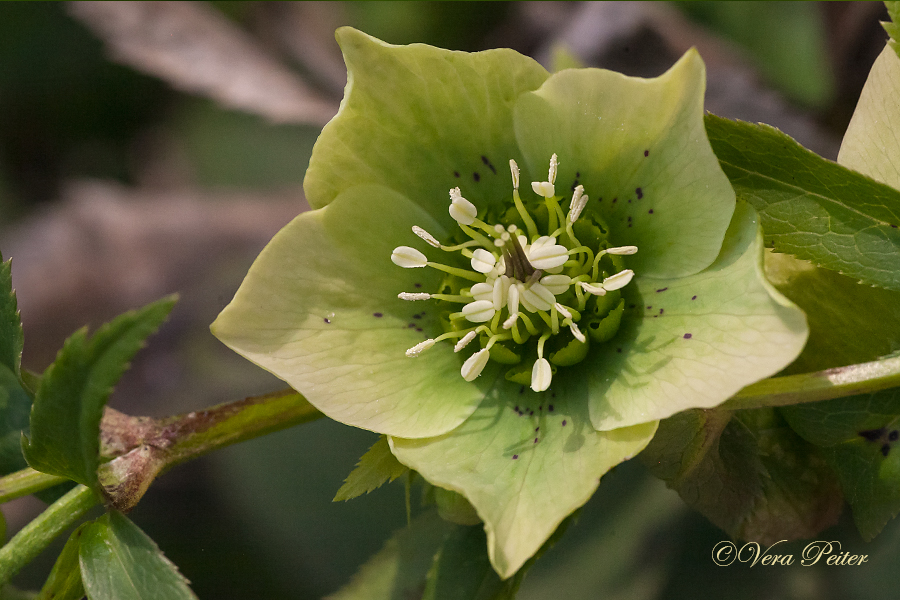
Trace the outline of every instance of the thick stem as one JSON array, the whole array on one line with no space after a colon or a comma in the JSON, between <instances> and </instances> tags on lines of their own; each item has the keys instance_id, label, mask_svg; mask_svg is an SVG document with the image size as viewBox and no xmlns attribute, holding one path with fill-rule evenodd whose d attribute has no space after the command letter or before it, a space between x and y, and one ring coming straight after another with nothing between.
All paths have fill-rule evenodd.
<instances>
[{"instance_id":1,"label":"thick stem","mask_svg":"<svg viewBox=\"0 0 900 600\"><path fill-rule=\"evenodd\" d=\"M900 386L900 357L892 357L876 361L829 369L817 372L765 379L744 388L718 408L732 410L773 406L783 406L838 398L860 394L866 394Z\"/></svg>"},{"instance_id":2,"label":"thick stem","mask_svg":"<svg viewBox=\"0 0 900 600\"><path fill-rule=\"evenodd\" d=\"M32 561L53 539L80 519L92 508L101 502L98 496L86 486L78 485L54 503L21 530L5 545L0 550L0 588L4 585L25 565Z\"/></svg>"}]
</instances>

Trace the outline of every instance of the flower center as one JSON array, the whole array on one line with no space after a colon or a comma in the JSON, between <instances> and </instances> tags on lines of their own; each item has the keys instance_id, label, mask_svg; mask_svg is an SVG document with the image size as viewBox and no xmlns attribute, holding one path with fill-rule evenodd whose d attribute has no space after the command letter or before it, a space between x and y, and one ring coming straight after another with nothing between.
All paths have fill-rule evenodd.
<instances>
[{"instance_id":1,"label":"flower center","mask_svg":"<svg viewBox=\"0 0 900 600\"><path fill-rule=\"evenodd\" d=\"M441 340L455 340L454 352L459 352L479 336L481 348L465 360L460 373L467 382L476 379L490 360L509 365L505 379L528 385L537 393L548 389L556 369L578 363L585 358L591 342L602 343L612 338L619 326L624 306L619 290L631 281L634 272L624 268L621 256L637 253L636 246L608 247L605 228L595 215L579 219L589 199L581 185L576 186L566 214L560 205L554 188L558 163L555 153L552 157L547 181L531 183L538 200L526 206L519 194L519 168L511 159L514 206L495 219L503 222L492 225L478 218L478 208L462 196L460 188L451 189L449 213L460 226L461 235L455 244L445 245L418 226L412 232L432 246L467 258L469 269L430 261L419 250L406 246L397 247L392 254L392 262L404 268L432 267L446 273L437 293L399 293L399 298L410 301L435 300L442 305L441 320L445 333L409 348L405 354L414 358Z\"/></svg>"}]
</instances>

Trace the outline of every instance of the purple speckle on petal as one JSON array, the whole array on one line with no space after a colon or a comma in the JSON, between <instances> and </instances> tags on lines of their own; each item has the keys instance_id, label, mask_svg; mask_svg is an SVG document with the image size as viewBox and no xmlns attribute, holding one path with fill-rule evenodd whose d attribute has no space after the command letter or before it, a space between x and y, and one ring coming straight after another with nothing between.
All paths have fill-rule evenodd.
<instances>
[{"instance_id":1,"label":"purple speckle on petal","mask_svg":"<svg viewBox=\"0 0 900 600\"><path fill-rule=\"evenodd\" d=\"M422 315L420 314L416 314L412 315L412 318L417 319L421 319L422 317Z\"/></svg>"},{"instance_id":2,"label":"purple speckle on petal","mask_svg":"<svg viewBox=\"0 0 900 600\"><path fill-rule=\"evenodd\" d=\"M644 152L644 156L647 157L649 156L649 150L645 150Z\"/></svg>"},{"instance_id":3,"label":"purple speckle on petal","mask_svg":"<svg viewBox=\"0 0 900 600\"><path fill-rule=\"evenodd\" d=\"M548 410L549 412L553 412L554 410L554 408L552 404L548 406Z\"/></svg>"},{"instance_id":4,"label":"purple speckle on petal","mask_svg":"<svg viewBox=\"0 0 900 600\"><path fill-rule=\"evenodd\" d=\"M664 310L663 308L660 308L659 313L661 315L663 314Z\"/></svg>"},{"instance_id":5,"label":"purple speckle on petal","mask_svg":"<svg viewBox=\"0 0 900 600\"><path fill-rule=\"evenodd\" d=\"M379 318L383 317L383 313L379 312L372 313L374 317Z\"/></svg>"},{"instance_id":6,"label":"purple speckle on petal","mask_svg":"<svg viewBox=\"0 0 900 600\"><path fill-rule=\"evenodd\" d=\"M458 171L454 171L454 177L458 178L460 177L460 173Z\"/></svg>"},{"instance_id":7,"label":"purple speckle on petal","mask_svg":"<svg viewBox=\"0 0 900 600\"><path fill-rule=\"evenodd\" d=\"M622 348L618 347L619 348L616 348L617 353L622 353Z\"/></svg>"},{"instance_id":8,"label":"purple speckle on petal","mask_svg":"<svg viewBox=\"0 0 900 600\"><path fill-rule=\"evenodd\" d=\"M617 201L617 197L614 197L612 201L612 203L616 203Z\"/></svg>"},{"instance_id":9,"label":"purple speckle on petal","mask_svg":"<svg viewBox=\"0 0 900 600\"><path fill-rule=\"evenodd\" d=\"M535 432L538 432L540 428L539 426L535 428Z\"/></svg>"},{"instance_id":10,"label":"purple speckle on petal","mask_svg":"<svg viewBox=\"0 0 900 600\"><path fill-rule=\"evenodd\" d=\"M538 443L539 439L540 438L535 438L533 443L536 443L534 444Z\"/></svg>"},{"instance_id":11,"label":"purple speckle on petal","mask_svg":"<svg viewBox=\"0 0 900 600\"><path fill-rule=\"evenodd\" d=\"M697 296L695 295L690 299L692 300L696 300L697 298Z\"/></svg>"},{"instance_id":12,"label":"purple speckle on petal","mask_svg":"<svg viewBox=\"0 0 900 600\"><path fill-rule=\"evenodd\" d=\"M416 329L417 332L423 332L423 329L418 327Z\"/></svg>"},{"instance_id":13,"label":"purple speckle on petal","mask_svg":"<svg viewBox=\"0 0 900 600\"><path fill-rule=\"evenodd\" d=\"M687 333L682 337L685 339L690 339L692 338L692 334L691 333Z\"/></svg>"},{"instance_id":14,"label":"purple speckle on petal","mask_svg":"<svg viewBox=\"0 0 900 600\"><path fill-rule=\"evenodd\" d=\"M669 288L667 287L663 287L665 288L657 289L656 292L659 293L666 291Z\"/></svg>"},{"instance_id":15,"label":"purple speckle on petal","mask_svg":"<svg viewBox=\"0 0 900 600\"><path fill-rule=\"evenodd\" d=\"M519 455L517 454L516 454L512 456L513 461L514 460L518 459Z\"/></svg>"},{"instance_id":16,"label":"purple speckle on petal","mask_svg":"<svg viewBox=\"0 0 900 600\"><path fill-rule=\"evenodd\" d=\"M477 172L473 172L473 178L476 183L480 181L480 174Z\"/></svg>"},{"instance_id":17,"label":"purple speckle on petal","mask_svg":"<svg viewBox=\"0 0 900 600\"><path fill-rule=\"evenodd\" d=\"M563 420L562 422L562 426L566 426L567 422L567 420Z\"/></svg>"},{"instance_id":18,"label":"purple speckle on petal","mask_svg":"<svg viewBox=\"0 0 900 600\"><path fill-rule=\"evenodd\" d=\"M422 284L420 283L415 283L413 284L415 288L421 288L422 286Z\"/></svg>"},{"instance_id":19,"label":"purple speckle on petal","mask_svg":"<svg viewBox=\"0 0 900 600\"><path fill-rule=\"evenodd\" d=\"M650 306L649 304L646 308L647 310L651 310L652 308L651 304Z\"/></svg>"},{"instance_id":20,"label":"purple speckle on petal","mask_svg":"<svg viewBox=\"0 0 900 600\"><path fill-rule=\"evenodd\" d=\"M324 323L326 324L330 324L331 322L332 321L328 318L324 318Z\"/></svg>"},{"instance_id":21,"label":"purple speckle on petal","mask_svg":"<svg viewBox=\"0 0 900 600\"><path fill-rule=\"evenodd\" d=\"M643 198L643 193L642 188L638 187L635 191L636 191L637 199L639 200Z\"/></svg>"},{"instance_id":22,"label":"purple speckle on petal","mask_svg":"<svg viewBox=\"0 0 900 600\"><path fill-rule=\"evenodd\" d=\"M649 209L648 214L654 214L654 210L653 209Z\"/></svg>"}]
</instances>

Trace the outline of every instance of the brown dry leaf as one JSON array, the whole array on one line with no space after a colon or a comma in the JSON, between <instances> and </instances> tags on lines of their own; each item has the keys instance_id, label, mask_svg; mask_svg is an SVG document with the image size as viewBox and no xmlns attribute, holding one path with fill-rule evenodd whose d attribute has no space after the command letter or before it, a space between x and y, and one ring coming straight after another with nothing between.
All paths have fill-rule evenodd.
<instances>
[{"instance_id":1,"label":"brown dry leaf","mask_svg":"<svg viewBox=\"0 0 900 600\"><path fill-rule=\"evenodd\" d=\"M338 106L305 84L297 75L264 51L254 39L205 3L136 1L126 2L83 1L69 3L69 12L105 41L114 60L161 78L180 90L207 96L227 106L258 114L277 122L306 123L322 126L336 114Z\"/></svg>"}]
</instances>

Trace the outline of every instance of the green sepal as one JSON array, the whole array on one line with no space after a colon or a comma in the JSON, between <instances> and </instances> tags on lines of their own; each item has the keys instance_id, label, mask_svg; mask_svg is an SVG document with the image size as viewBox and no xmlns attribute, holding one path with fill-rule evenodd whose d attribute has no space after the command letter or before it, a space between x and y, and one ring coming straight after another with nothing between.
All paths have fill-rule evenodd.
<instances>
[{"instance_id":1,"label":"green sepal","mask_svg":"<svg viewBox=\"0 0 900 600\"><path fill-rule=\"evenodd\" d=\"M81 576L79 556L81 537L89 523L84 523L72 532L56 561L36 600L79 600L86 596Z\"/></svg>"},{"instance_id":2,"label":"green sepal","mask_svg":"<svg viewBox=\"0 0 900 600\"><path fill-rule=\"evenodd\" d=\"M0 263L0 366L4 366L13 372L18 378L20 371L21 359L24 337L17 305L16 295L12 288L11 273L11 259Z\"/></svg>"}]
</instances>

